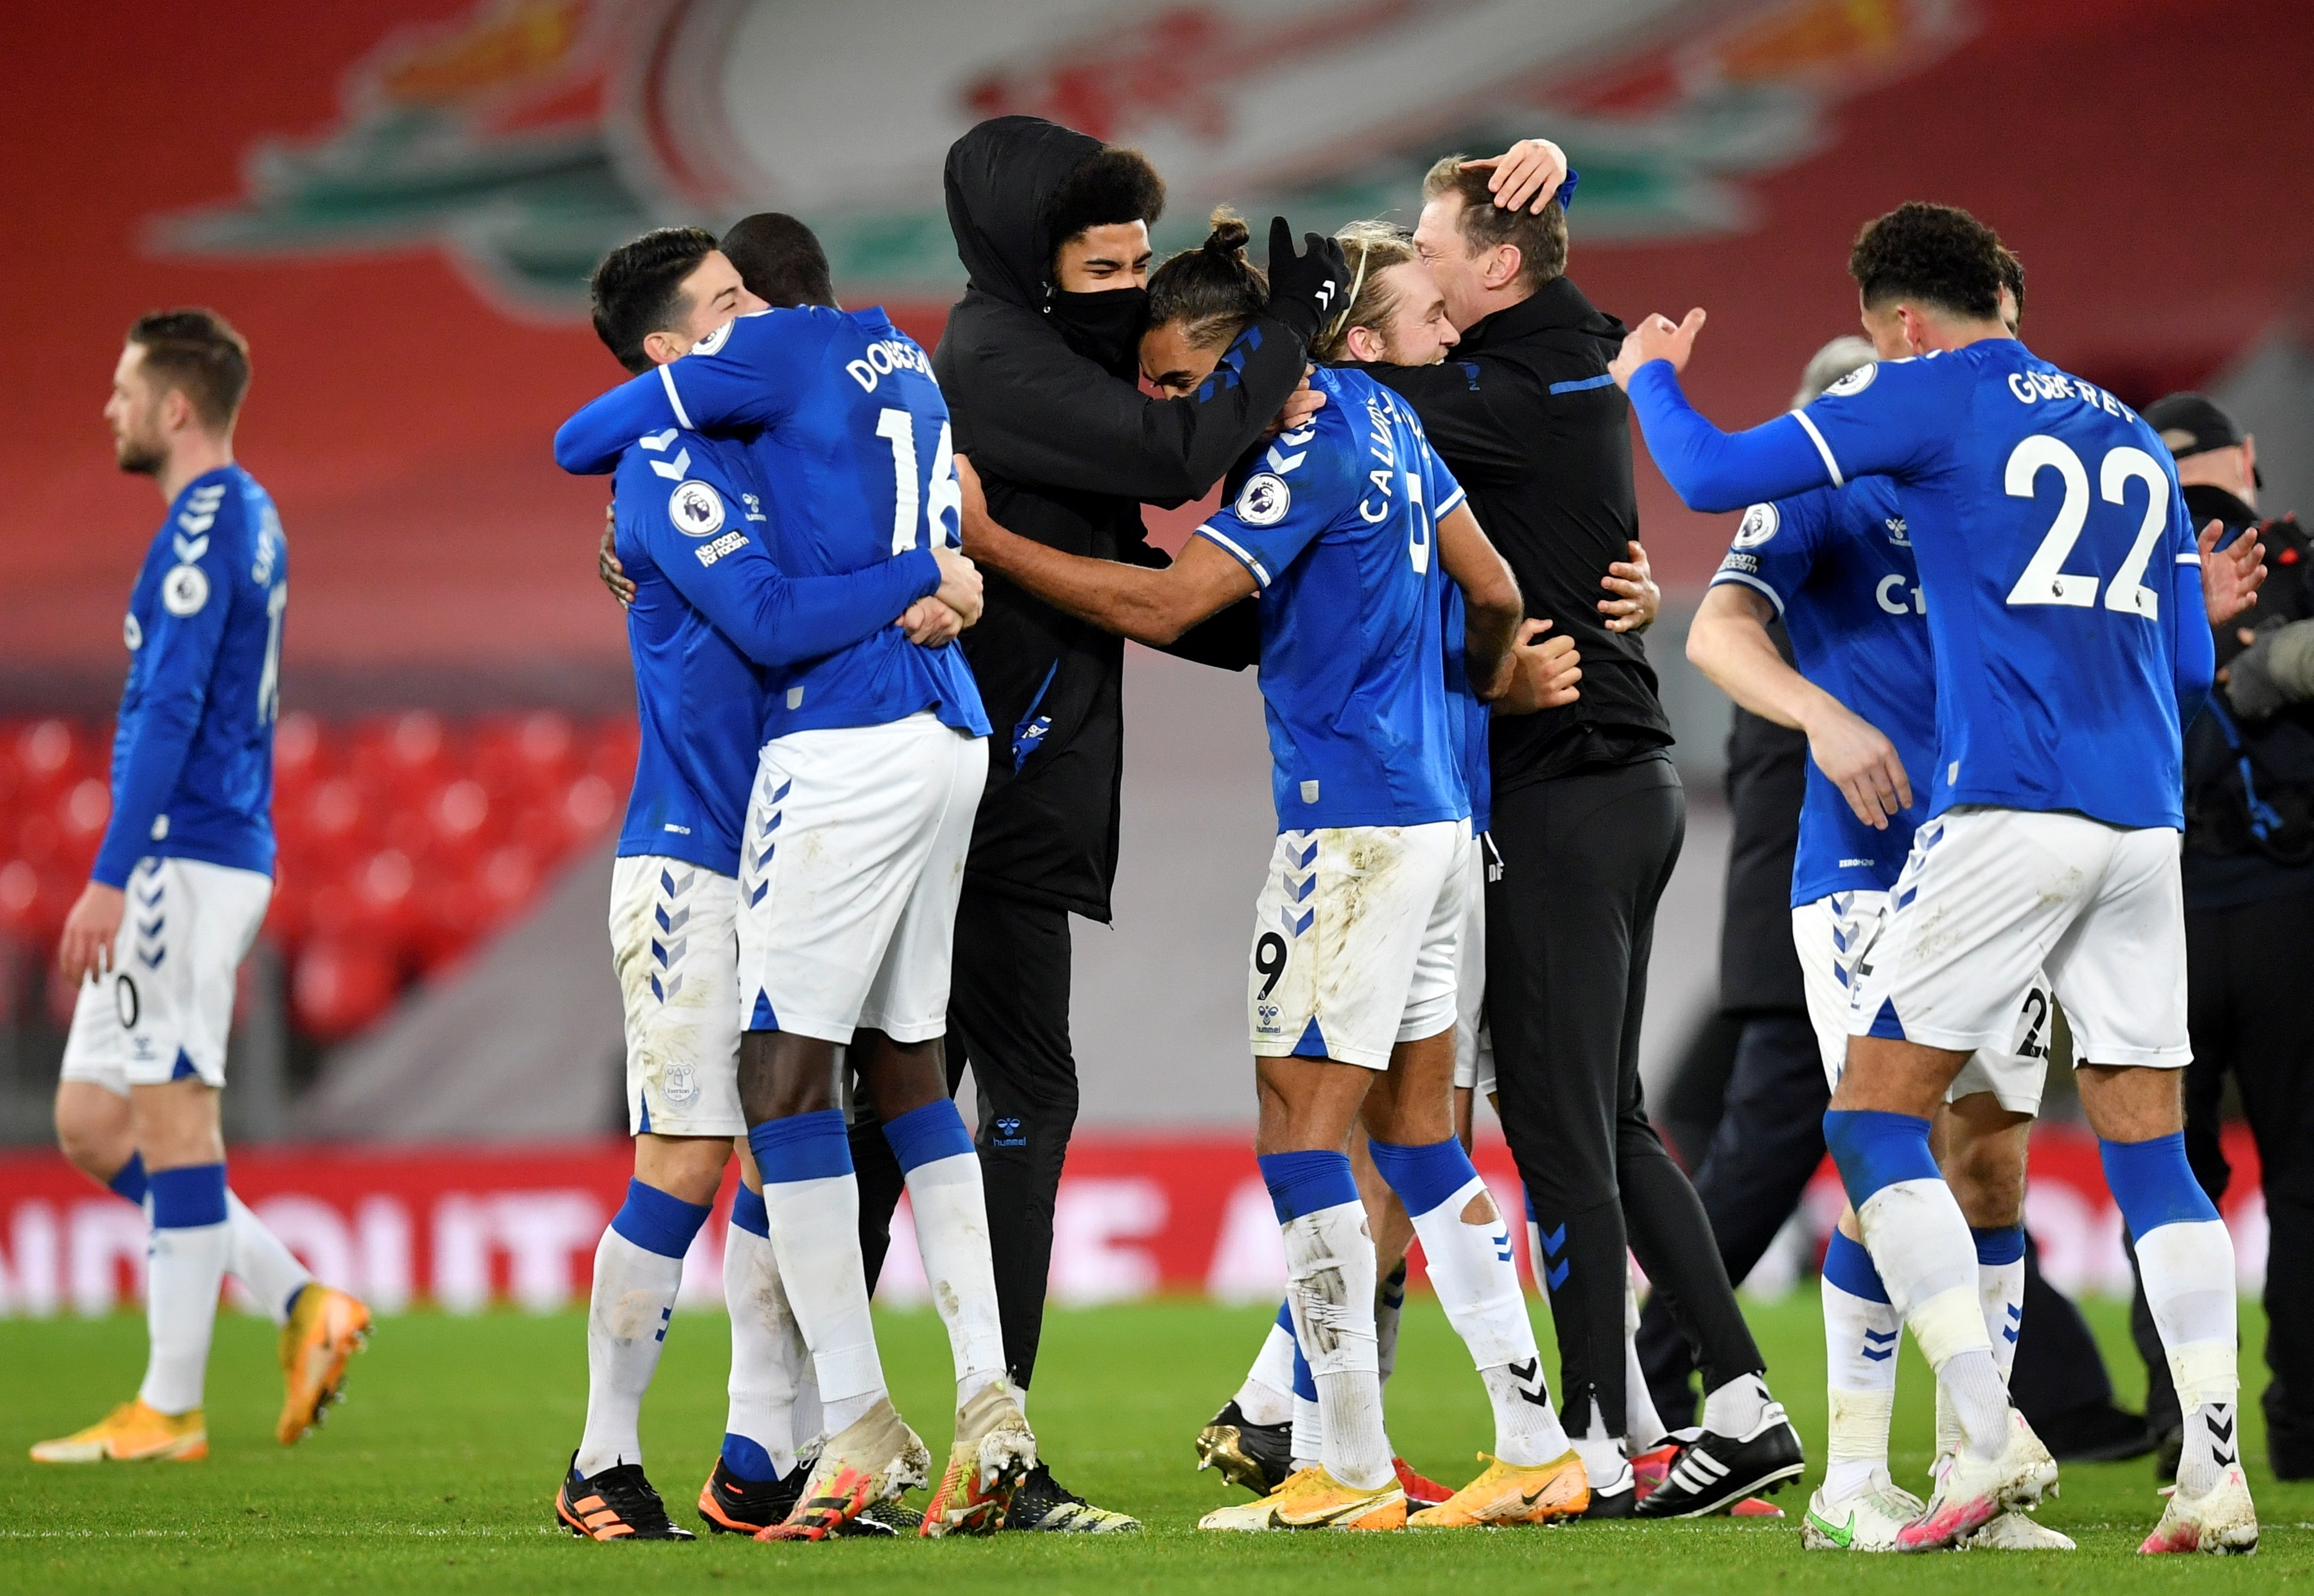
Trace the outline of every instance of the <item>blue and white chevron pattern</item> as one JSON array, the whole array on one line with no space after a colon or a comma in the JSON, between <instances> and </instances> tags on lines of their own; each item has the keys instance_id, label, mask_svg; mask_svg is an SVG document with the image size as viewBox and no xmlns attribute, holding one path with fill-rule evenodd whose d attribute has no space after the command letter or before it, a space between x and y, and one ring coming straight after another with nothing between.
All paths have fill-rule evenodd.
<instances>
[{"instance_id":1,"label":"blue and white chevron pattern","mask_svg":"<svg viewBox=\"0 0 2314 1596\"><path fill-rule=\"evenodd\" d=\"M688 949L688 928L692 914L690 896L702 872L687 869L679 877L670 869L663 868L660 879L661 898L654 912L659 933L649 943L654 966L649 978L654 997L663 1003L671 1000L683 989L684 978L679 967Z\"/></svg>"},{"instance_id":2,"label":"blue and white chevron pattern","mask_svg":"<svg viewBox=\"0 0 2314 1596\"><path fill-rule=\"evenodd\" d=\"M133 902L134 956L146 970L158 971L165 959L166 947L160 939L166 926L165 883L159 874L161 860L150 858L141 860L130 883Z\"/></svg>"},{"instance_id":3,"label":"blue and white chevron pattern","mask_svg":"<svg viewBox=\"0 0 2314 1596\"><path fill-rule=\"evenodd\" d=\"M1308 904L1315 890L1315 863L1319 851L1318 840L1305 833L1285 834L1288 857L1284 874L1285 902L1281 908L1281 923L1288 935L1298 939L1314 924L1314 908Z\"/></svg>"},{"instance_id":4,"label":"blue and white chevron pattern","mask_svg":"<svg viewBox=\"0 0 2314 1596\"><path fill-rule=\"evenodd\" d=\"M754 834L742 842L743 877L754 881L746 900L750 907L761 903L769 887L763 873L776 853L774 836L783 823L783 810L778 807L790 795L794 782L790 779L782 782L771 796L769 814L754 828Z\"/></svg>"}]
</instances>

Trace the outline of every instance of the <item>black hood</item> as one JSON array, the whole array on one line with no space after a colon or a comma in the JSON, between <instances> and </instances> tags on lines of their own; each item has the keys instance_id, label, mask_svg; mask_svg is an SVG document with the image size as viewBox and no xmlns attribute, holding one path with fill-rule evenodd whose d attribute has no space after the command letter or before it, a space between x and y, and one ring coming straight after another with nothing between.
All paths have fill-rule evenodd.
<instances>
[{"instance_id":1,"label":"black hood","mask_svg":"<svg viewBox=\"0 0 2314 1596\"><path fill-rule=\"evenodd\" d=\"M1026 309L1043 311L1049 292L1052 244L1043 220L1046 205L1061 182L1074 168L1102 148L1100 141L1039 118L1015 115L988 119L975 127L950 146L943 175L947 210L959 255L974 288Z\"/></svg>"}]
</instances>

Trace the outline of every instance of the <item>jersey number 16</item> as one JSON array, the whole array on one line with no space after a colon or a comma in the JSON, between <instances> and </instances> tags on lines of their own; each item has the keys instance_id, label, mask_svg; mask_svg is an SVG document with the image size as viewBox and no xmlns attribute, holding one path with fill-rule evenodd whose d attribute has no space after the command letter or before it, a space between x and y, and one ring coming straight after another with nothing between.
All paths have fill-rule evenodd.
<instances>
[{"instance_id":1,"label":"jersey number 16","mask_svg":"<svg viewBox=\"0 0 2314 1596\"><path fill-rule=\"evenodd\" d=\"M942 419L929 478L920 488L919 469L911 412L888 407L879 412L876 432L891 445L895 474L895 502L891 553L896 557L916 547L920 502L932 546L955 546L955 540L941 519L943 509L954 511L960 532L961 491L954 474L950 422Z\"/></svg>"}]
</instances>

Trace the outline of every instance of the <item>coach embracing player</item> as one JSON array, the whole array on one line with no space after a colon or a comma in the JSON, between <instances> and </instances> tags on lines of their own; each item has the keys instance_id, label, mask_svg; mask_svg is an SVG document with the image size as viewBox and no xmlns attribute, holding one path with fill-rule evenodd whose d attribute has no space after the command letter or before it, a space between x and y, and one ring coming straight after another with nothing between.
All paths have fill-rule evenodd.
<instances>
[{"instance_id":1,"label":"coach embracing player","mask_svg":"<svg viewBox=\"0 0 2314 1596\"><path fill-rule=\"evenodd\" d=\"M1565 156L1549 141L1524 140L1498 161L1441 160L1426 178L1415 244L1437 281L1462 339L1442 365L1368 369L1413 402L1431 442L1465 488L1483 529L1513 567L1530 613L1550 616L1584 657L1582 696L1575 704L1493 723L1492 838L1502 867L1487 889L1488 1010L1505 1132L1530 1199L1563 1361L1564 1417L1593 1483L1592 1516L1680 1516L1713 1510L1801 1472L1799 1441L1760 1378L1765 1366L1736 1303L1700 1204L1647 1118L1638 1075L1638 1039L1656 910L1684 840L1684 794L1667 752L1673 738L1634 623L1639 599L1597 600L1602 575L1638 554L1628 408L1607 370L1626 331L1566 277ZM1673 1310L1706 1373L1703 1429L1643 1505L1625 1461L1627 1241Z\"/></svg>"}]
</instances>

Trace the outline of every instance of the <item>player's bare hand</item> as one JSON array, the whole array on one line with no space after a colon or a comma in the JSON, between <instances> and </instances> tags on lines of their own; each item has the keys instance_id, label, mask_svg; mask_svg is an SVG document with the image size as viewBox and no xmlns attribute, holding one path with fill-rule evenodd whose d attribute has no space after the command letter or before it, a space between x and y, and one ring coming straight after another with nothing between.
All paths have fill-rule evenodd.
<instances>
[{"instance_id":1,"label":"player's bare hand","mask_svg":"<svg viewBox=\"0 0 2314 1596\"><path fill-rule=\"evenodd\" d=\"M1650 564L1642 544L1634 539L1627 544L1631 560L1610 563L1609 575L1602 579L1601 586L1618 596L1598 602L1597 609L1607 618L1605 627L1613 631L1644 632L1652 624L1659 612L1661 591L1652 578Z\"/></svg>"},{"instance_id":2,"label":"player's bare hand","mask_svg":"<svg viewBox=\"0 0 2314 1596\"><path fill-rule=\"evenodd\" d=\"M59 948L59 966L66 979L76 985L87 976L101 976L106 972L125 912L125 895L120 889L91 880L69 913L62 932Z\"/></svg>"},{"instance_id":3,"label":"player's bare hand","mask_svg":"<svg viewBox=\"0 0 2314 1596\"><path fill-rule=\"evenodd\" d=\"M1628 390L1630 379L1643 366L1656 359L1668 360L1675 371L1683 371L1691 355L1695 339L1707 319L1705 311L1700 307L1691 310L1681 322L1675 324L1659 313L1649 314L1626 334L1622 346L1608 368L1619 386Z\"/></svg>"},{"instance_id":4,"label":"player's bare hand","mask_svg":"<svg viewBox=\"0 0 2314 1596\"><path fill-rule=\"evenodd\" d=\"M1827 701L1823 710L1806 729L1812 756L1820 770L1840 789L1859 821L1877 829L1886 830L1890 817L1911 807L1913 800L1908 776L1893 743L1876 727L1836 702Z\"/></svg>"},{"instance_id":5,"label":"player's bare hand","mask_svg":"<svg viewBox=\"0 0 2314 1596\"><path fill-rule=\"evenodd\" d=\"M2257 603L2257 591L2268 574L2263 560L2265 550L2254 529L2248 529L2223 551L2216 546L2224 531L2221 521L2212 519L2198 536L2206 613L2212 626L2223 625Z\"/></svg>"},{"instance_id":6,"label":"player's bare hand","mask_svg":"<svg viewBox=\"0 0 2314 1596\"><path fill-rule=\"evenodd\" d=\"M932 596L958 617L962 626L967 627L976 622L983 612L983 578L973 560L958 551L937 545L932 551L941 572L941 583Z\"/></svg>"},{"instance_id":7,"label":"player's bare hand","mask_svg":"<svg viewBox=\"0 0 2314 1596\"><path fill-rule=\"evenodd\" d=\"M606 506L605 528L598 551L598 576L615 600L623 607L631 605L636 592L635 585L624 576L623 568L615 552L615 505Z\"/></svg>"},{"instance_id":8,"label":"player's bare hand","mask_svg":"<svg viewBox=\"0 0 2314 1596\"><path fill-rule=\"evenodd\" d=\"M964 619L935 595L915 601L896 622L912 643L927 648L943 647L955 640L966 625Z\"/></svg>"},{"instance_id":9,"label":"player's bare hand","mask_svg":"<svg viewBox=\"0 0 2314 1596\"><path fill-rule=\"evenodd\" d=\"M1286 400L1278 415L1262 435L1265 439L1275 436L1280 432L1298 430L1326 404L1326 395L1312 387L1306 372L1301 383Z\"/></svg>"},{"instance_id":10,"label":"player's bare hand","mask_svg":"<svg viewBox=\"0 0 2314 1596\"><path fill-rule=\"evenodd\" d=\"M1549 620L1529 618L1522 622L1510 656L1513 672L1506 690L1492 702L1497 714L1525 714L1573 703L1579 698L1580 657L1572 637L1543 638L1552 624Z\"/></svg>"},{"instance_id":11,"label":"player's bare hand","mask_svg":"<svg viewBox=\"0 0 2314 1596\"><path fill-rule=\"evenodd\" d=\"M1521 139L1501 156L1464 162L1465 167L1491 172L1488 185L1495 205L1504 210L1515 210L1532 201L1532 208L1538 212L1555 197L1568 176L1568 163L1563 148L1547 138Z\"/></svg>"}]
</instances>

